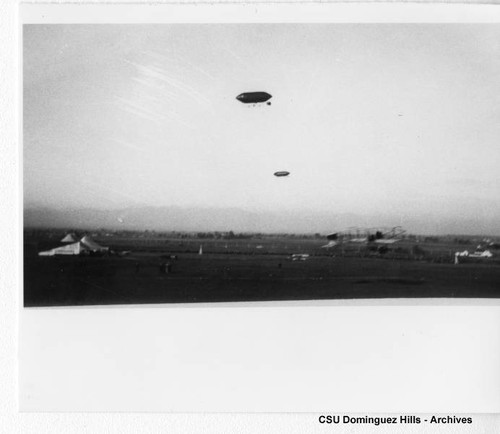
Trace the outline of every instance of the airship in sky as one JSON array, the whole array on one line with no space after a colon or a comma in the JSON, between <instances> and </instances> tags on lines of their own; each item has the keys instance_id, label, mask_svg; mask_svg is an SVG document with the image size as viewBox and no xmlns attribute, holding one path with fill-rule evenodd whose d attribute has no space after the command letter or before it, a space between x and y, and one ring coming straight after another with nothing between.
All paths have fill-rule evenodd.
<instances>
[{"instance_id":1,"label":"airship in sky","mask_svg":"<svg viewBox=\"0 0 500 434\"><path fill-rule=\"evenodd\" d=\"M285 177L289 175L291 173L287 171L278 171L274 173L274 176L279 177Z\"/></svg>"},{"instance_id":2,"label":"airship in sky","mask_svg":"<svg viewBox=\"0 0 500 434\"><path fill-rule=\"evenodd\" d=\"M273 96L266 92L245 92L247 93L242 93L236 97L236 99L245 104L254 104L267 102L268 106L272 103L268 101Z\"/></svg>"}]
</instances>

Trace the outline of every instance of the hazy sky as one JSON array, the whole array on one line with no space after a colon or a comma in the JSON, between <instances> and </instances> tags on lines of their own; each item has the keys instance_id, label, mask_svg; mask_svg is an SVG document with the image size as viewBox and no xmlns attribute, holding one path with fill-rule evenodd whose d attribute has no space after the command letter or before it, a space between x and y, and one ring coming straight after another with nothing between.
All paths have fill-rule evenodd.
<instances>
[{"instance_id":1,"label":"hazy sky","mask_svg":"<svg viewBox=\"0 0 500 434\"><path fill-rule=\"evenodd\" d=\"M177 25L24 25L24 181L25 203L45 206L114 208L132 205L235 207L256 211L299 210L339 213L380 213L398 216L425 214L493 218L500 213L500 25L349 25L345 24L279 25ZM265 91L273 94L272 105L246 106L234 98L244 91ZM272 176L278 169L292 172L287 179Z\"/></svg>"}]
</instances>

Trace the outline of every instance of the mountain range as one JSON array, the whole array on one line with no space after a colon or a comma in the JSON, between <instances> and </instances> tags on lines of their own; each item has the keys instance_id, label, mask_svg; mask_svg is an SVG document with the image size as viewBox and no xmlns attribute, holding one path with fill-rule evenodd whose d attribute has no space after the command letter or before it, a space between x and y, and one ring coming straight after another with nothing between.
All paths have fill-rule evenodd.
<instances>
[{"instance_id":1,"label":"mountain range","mask_svg":"<svg viewBox=\"0 0 500 434\"><path fill-rule=\"evenodd\" d=\"M119 209L61 209L27 206L24 210L24 228L55 228L131 230L180 231L221 231L277 233L318 233L325 234L351 227L386 227L401 226L410 233L442 235L446 234L485 235L493 236L500 233L500 222L496 219L472 218L462 218L455 216L448 216L444 218L437 218L431 214L418 216L362 215L355 214L296 211L287 210L272 212L268 211L258 212L235 208L193 208L171 207L134 207Z\"/></svg>"}]
</instances>

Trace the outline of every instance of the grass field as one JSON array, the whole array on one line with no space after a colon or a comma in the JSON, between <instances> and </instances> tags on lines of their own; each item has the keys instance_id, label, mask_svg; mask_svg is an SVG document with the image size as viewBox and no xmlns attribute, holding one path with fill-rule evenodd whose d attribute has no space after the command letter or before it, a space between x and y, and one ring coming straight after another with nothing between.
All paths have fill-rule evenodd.
<instances>
[{"instance_id":1,"label":"grass field","mask_svg":"<svg viewBox=\"0 0 500 434\"><path fill-rule=\"evenodd\" d=\"M127 256L111 256L38 257L38 251L58 245L49 237L25 237L24 254L24 306L54 306L77 305L162 303L284 300L425 297L500 297L500 264L495 258L456 265L452 262L453 252L459 248L448 243L430 243L423 246L418 257L413 254L411 246L403 244L383 257L358 247L332 251L321 249L322 240L312 239L278 238L217 240L109 237L96 240L116 251L131 250ZM306 253L311 255L306 261L291 261L291 253ZM172 269L166 274L160 268L168 262ZM201 244L203 248L203 255L197 254ZM177 260L164 257L176 254Z\"/></svg>"}]
</instances>

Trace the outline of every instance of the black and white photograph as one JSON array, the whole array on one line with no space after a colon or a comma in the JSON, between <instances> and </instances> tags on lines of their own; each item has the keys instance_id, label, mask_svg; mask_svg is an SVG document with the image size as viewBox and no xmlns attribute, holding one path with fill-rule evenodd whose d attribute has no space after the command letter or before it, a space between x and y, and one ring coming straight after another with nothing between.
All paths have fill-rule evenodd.
<instances>
[{"instance_id":1,"label":"black and white photograph","mask_svg":"<svg viewBox=\"0 0 500 434\"><path fill-rule=\"evenodd\" d=\"M6 41L0 81L1 139L6 158L0 160L3 225L1 259L2 321L12 325L0 335L1 394L9 397L10 431L43 433L94 432L243 432L397 432L422 433L495 431L500 405L500 178L497 173L500 161L500 10L486 5L279 3L179 4L29 3L10 0L9 19L2 20L0 35Z\"/></svg>"},{"instance_id":2,"label":"black and white photograph","mask_svg":"<svg viewBox=\"0 0 500 434\"><path fill-rule=\"evenodd\" d=\"M162 24L24 24L22 31L23 230L24 307L345 299L424 298L500 298L500 80L500 27L495 24L393 23L233 23L170 23Z\"/></svg>"}]
</instances>

